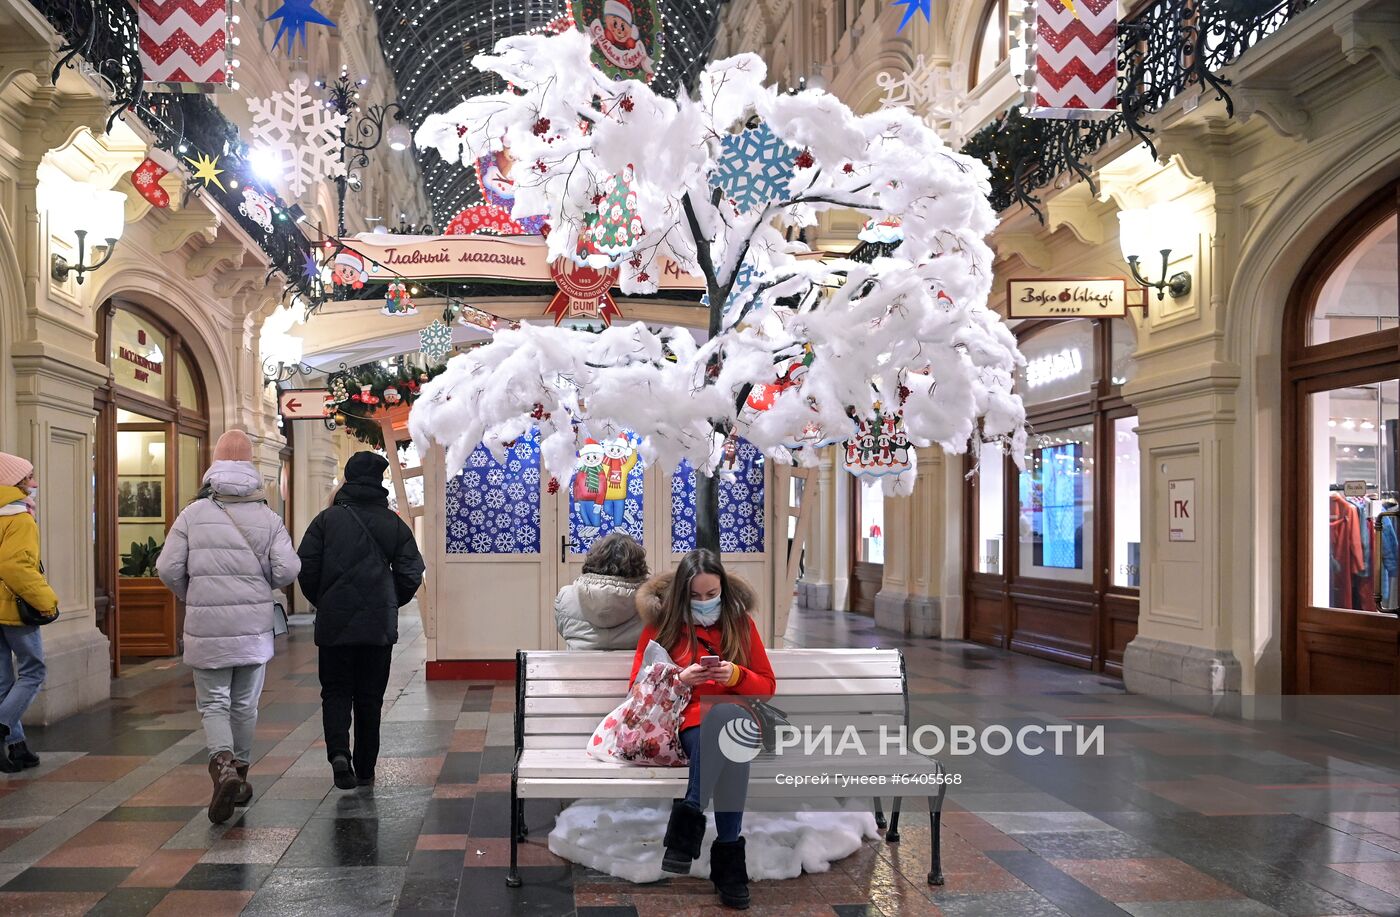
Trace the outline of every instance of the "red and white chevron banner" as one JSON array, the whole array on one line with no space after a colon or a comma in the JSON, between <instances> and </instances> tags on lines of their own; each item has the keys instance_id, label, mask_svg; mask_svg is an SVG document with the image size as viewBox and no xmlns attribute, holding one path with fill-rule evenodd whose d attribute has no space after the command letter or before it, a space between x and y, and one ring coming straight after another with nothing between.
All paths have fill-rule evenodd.
<instances>
[{"instance_id":1,"label":"red and white chevron banner","mask_svg":"<svg viewBox=\"0 0 1400 917\"><path fill-rule=\"evenodd\" d=\"M1090 119L1106 117L1117 111L1118 0L1036 0L1036 17L1033 47L1034 71L1029 115L1047 118Z\"/></svg>"},{"instance_id":2,"label":"red and white chevron banner","mask_svg":"<svg viewBox=\"0 0 1400 917\"><path fill-rule=\"evenodd\" d=\"M231 0L141 0L139 8L140 54L148 89L184 89L188 91L206 91L223 86L228 79L230 67Z\"/></svg>"}]
</instances>

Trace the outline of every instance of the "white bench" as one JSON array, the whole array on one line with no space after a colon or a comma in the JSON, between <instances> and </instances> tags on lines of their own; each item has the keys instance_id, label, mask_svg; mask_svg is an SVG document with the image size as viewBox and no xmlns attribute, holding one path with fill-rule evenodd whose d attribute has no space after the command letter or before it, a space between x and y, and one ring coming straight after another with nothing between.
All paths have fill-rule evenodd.
<instances>
[{"instance_id":1,"label":"white bench","mask_svg":"<svg viewBox=\"0 0 1400 917\"><path fill-rule=\"evenodd\" d=\"M516 849L526 833L524 806L525 799L636 798L674 799L685 795L687 768L634 766L599 761L586 754L586 744L602 717L616 707L628 693L633 652L522 651L517 654L515 737L516 759L512 774L511 855L507 885L520 887ZM877 749L881 727L893 730L908 726L908 694L902 652L877 649L779 649L767 651L778 683L773 701L796 727L831 725L836 743L848 725L854 723L866 748ZM791 756L783 760L765 753L752 762L749 797L797 795L765 776L809 773L890 774L890 762L844 756ZM941 810L946 788L942 767L933 760L916 758L936 780L901 786L893 800L885 841L897 844L901 795L928 797L932 831L930 884L941 885ZM886 829L879 793L868 785L822 786L820 797L872 798L878 827Z\"/></svg>"}]
</instances>

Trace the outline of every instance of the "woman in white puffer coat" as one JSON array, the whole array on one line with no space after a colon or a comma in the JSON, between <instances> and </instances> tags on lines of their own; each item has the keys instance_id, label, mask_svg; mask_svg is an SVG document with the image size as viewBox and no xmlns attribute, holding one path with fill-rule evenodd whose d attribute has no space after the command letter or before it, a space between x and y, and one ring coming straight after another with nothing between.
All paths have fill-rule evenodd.
<instances>
[{"instance_id":1,"label":"woman in white puffer coat","mask_svg":"<svg viewBox=\"0 0 1400 917\"><path fill-rule=\"evenodd\" d=\"M560 590L555 601L555 616L558 630L569 650L635 650L643 625L635 604L636 592L649 576L644 548L624 532L612 532L595 542L585 557L581 576Z\"/></svg>"},{"instance_id":2,"label":"woman in white puffer coat","mask_svg":"<svg viewBox=\"0 0 1400 917\"><path fill-rule=\"evenodd\" d=\"M197 705L202 717L210 756L209 771L214 786L207 815L215 824L229 820L236 806L251 802L252 790L246 781L266 664L274 653L275 591L294 582L302 564L281 518L268 507L259 474L252 462L252 444L245 433L233 429L219 439L199 497L182 511L167 536L157 564L161 580L185 603L184 662L194 670Z\"/></svg>"}]
</instances>

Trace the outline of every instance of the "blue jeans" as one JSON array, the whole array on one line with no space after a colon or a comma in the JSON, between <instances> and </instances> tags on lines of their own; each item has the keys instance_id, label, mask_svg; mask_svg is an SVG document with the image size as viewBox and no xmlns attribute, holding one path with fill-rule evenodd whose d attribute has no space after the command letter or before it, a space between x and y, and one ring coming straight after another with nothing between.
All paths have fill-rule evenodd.
<instances>
[{"instance_id":1,"label":"blue jeans","mask_svg":"<svg viewBox=\"0 0 1400 917\"><path fill-rule=\"evenodd\" d=\"M700 726L683 729L679 737L689 759L689 777L685 799L703 810L714 796L716 809L715 816L717 839L722 842L736 841L740 836L749 775L749 762L737 763L725 756L718 745L718 738L724 726L732 720L751 716L743 706L730 703L716 705L707 710Z\"/></svg>"},{"instance_id":2,"label":"blue jeans","mask_svg":"<svg viewBox=\"0 0 1400 917\"><path fill-rule=\"evenodd\" d=\"M39 626L22 626L0 625L0 722L10 730L5 745L13 745L26 740L20 719L33 701L44 682L46 674L40 630Z\"/></svg>"}]
</instances>

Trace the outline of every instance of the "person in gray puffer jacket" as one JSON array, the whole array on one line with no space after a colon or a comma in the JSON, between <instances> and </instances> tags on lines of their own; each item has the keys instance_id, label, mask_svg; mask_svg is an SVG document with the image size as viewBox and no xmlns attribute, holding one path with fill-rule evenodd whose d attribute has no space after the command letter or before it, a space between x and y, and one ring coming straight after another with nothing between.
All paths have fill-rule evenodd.
<instances>
[{"instance_id":1,"label":"person in gray puffer jacket","mask_svg":"<svg viewBox=\"0 0 1400 917\"><path fill-rule=\"evenodd\" d=\"M586 555L580 577L560 590L554 603L557 629L570 650L635 650L643 625L635 601L638 588L647 580L649 574L644 548L624 532L612 532L595 542Z\"/></svg>"},{"instance_id":2,"label":"person in gray puffer jacket","mask_svg":"<svg viewBox=\"0 0 1400 917\"><path fill-rule=\"evenodd\" d=\"M185 604L184 662L194 670L197 705L202 717L210 757L209 770L214 787L207 815L216 824L229 820L238 805L246 805L253 798L247 775L266 663L274 655L275 591L294 582L302 565L281 518L268 507L248 436L234 429L219 438L199 497L181 512L168 534L157 565L160 578Z\"/></svg>"}]
</instances>

